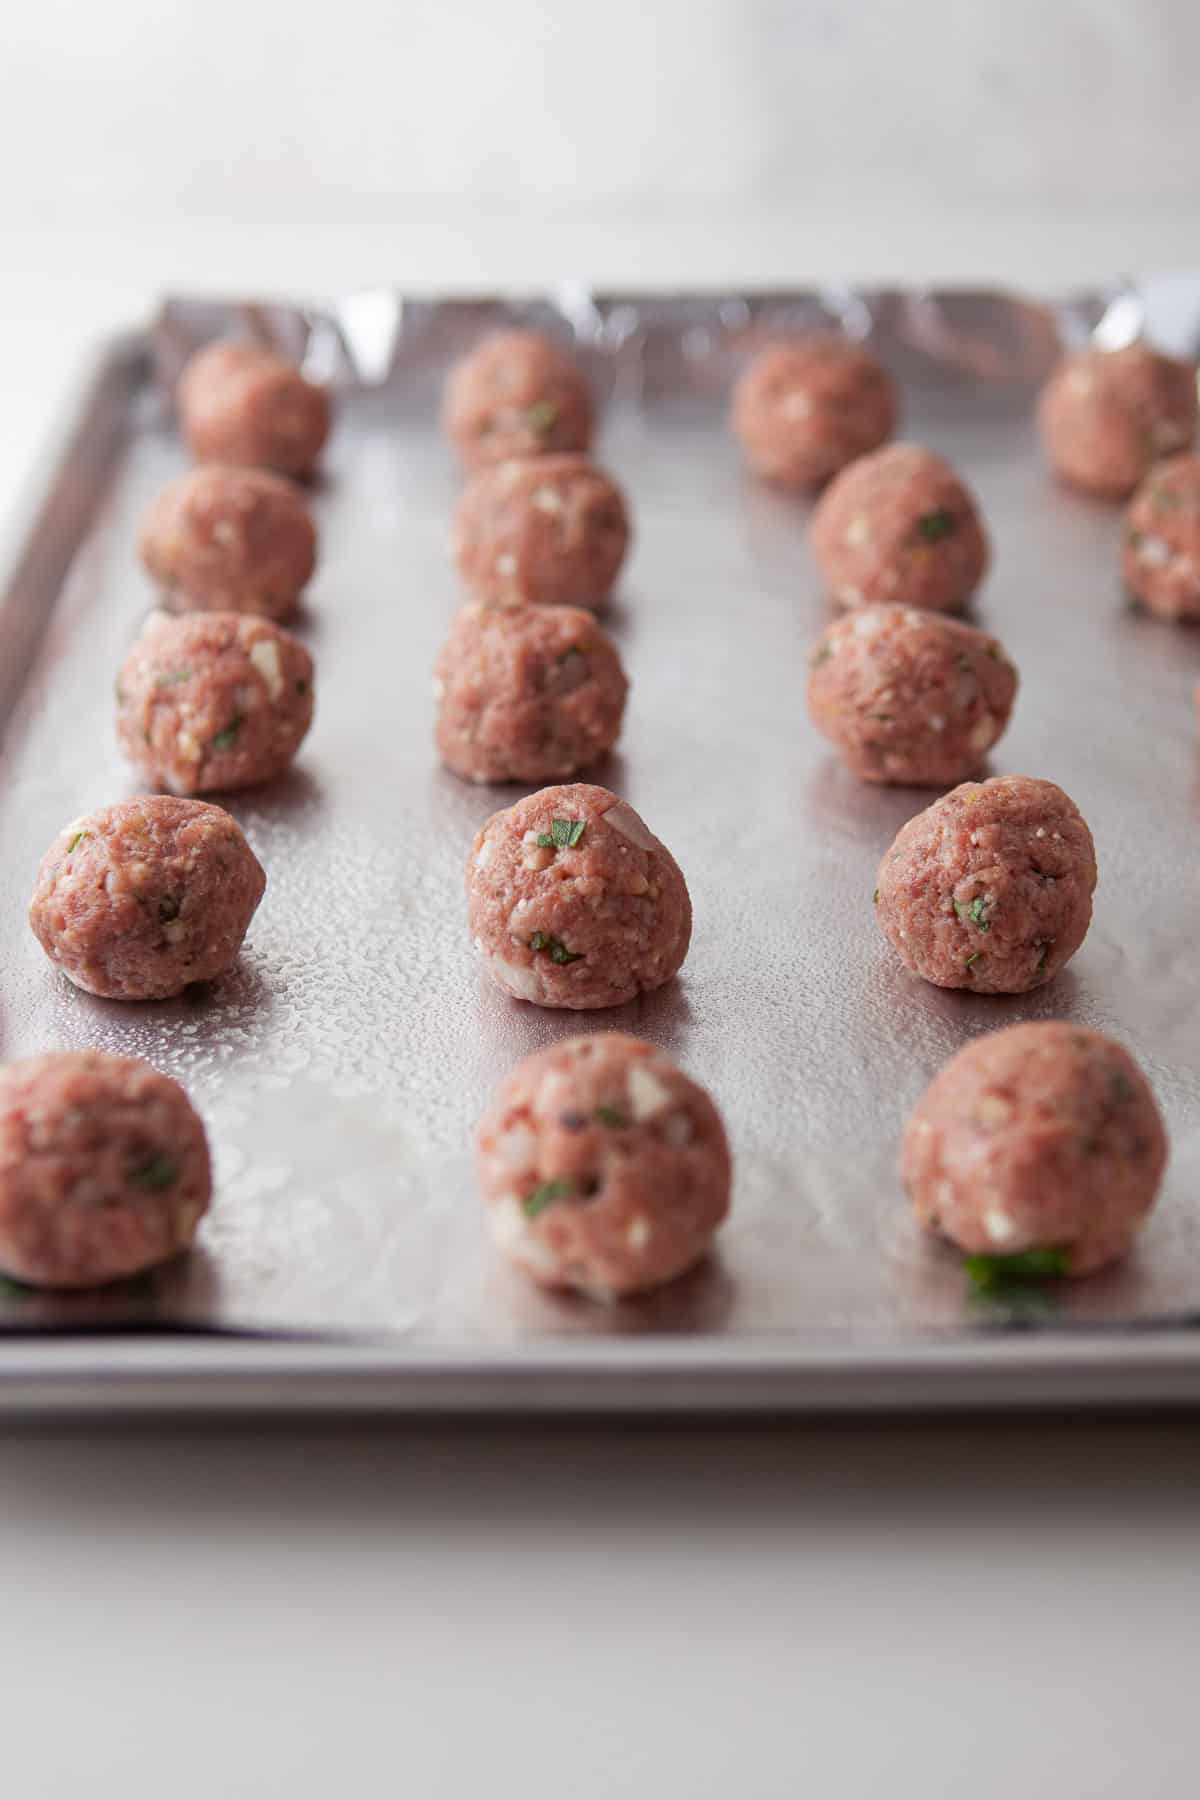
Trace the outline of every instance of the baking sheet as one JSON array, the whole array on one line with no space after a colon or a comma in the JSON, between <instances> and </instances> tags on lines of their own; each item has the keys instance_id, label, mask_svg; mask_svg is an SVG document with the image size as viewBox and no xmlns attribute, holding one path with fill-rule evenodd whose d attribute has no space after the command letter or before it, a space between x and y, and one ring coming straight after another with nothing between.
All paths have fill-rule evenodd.
<instances>
[{"instance_id":1,"label":"baking sheet","mask_svg":"<svg viewBox=\"0 0 1200 1800\"><path fill-rule=\"evenodd\" d=\"M0 1292L0 1401L55 1391L111 1404L136 1388L233 1404L257 1370L282 1404L354 1372L403 1404L710 1404L921 1404L952 1382L959 1400L1128 1393L1200 1390L1200 1221L1200 1031L1194 939L1197 766L1191 688L1200 672L1200 639L1129 610L1116 580L1119 513L1052 488L1037 456L1029 407L1061 340L1121 341L1146 321L1173 349L1200 349L1200 281L1115 286L1056 307L982 294L595 297L575 290L522 305L356 295L329 312L182 300L107 359L0 612L11 711L0 768L0 1023L4 1058L85 1044L145 1056L185 1083L206 1118L216 1155L217 1197L196 1255L145 1281L70 1299ZM1007 1001L940 992L908 976L892 959L870 915L875 866L898 826L932 796L854 783L805 717L806 653L829 614L805 544L807 506L746 479L724 422L727 389L740 363L773 329L828 319L871 341L905 383L904 431L960 463L979 493L994 539L995 567L973 615L1004 640L1023 675L1017 714L990 767L1058 780L1090 819L1102 877L1086 946L1050 989ZM696 935L680 981L612 1013L558 1016L508 1000L482 978L465 926L461 866L478 823L524 790L465 787L435 764L429 668L460 597L446 550L459 475L435 428L444 371L481 332L508 318L534 319L572 337L606 404L599 454L630 492L637 542L609 620L634 684L621 750L596 777L628 797L678 856L695 900ZM233 328L280 343L341 389L341 417L316 497L324 554L297 628L318 659L317 722L295 771L272 788L228 797L270 878L240 967L211 993L174 1003L124 1006L83 996L50 970L23 918L37 860L62 822L139 788L113 746L111 680L153 597L134 554L139 512L183 462L163 388L194 343ZM904 1115L935 1070L971 1036L1021 1019L1064 1017L1120 1035L1147 1068L1168 1119L1174 1155L1162 1201L1136 1257L1120 1269L1018 1308L972 1300L954 1257L915 1232L893 1170ZM490 1255L473 1190L469 1137L492 1086L526 1052L580 1029L627 1029L660 1043L716 1095L738 1164L733 1214L712 1262L650 1300L605 1309L537 1293ZM126 1326L286 1335L313 1343L226 1347L188 1338L93 1336L82 1352L33 1334Z\"/></svg>"}]
</instances>

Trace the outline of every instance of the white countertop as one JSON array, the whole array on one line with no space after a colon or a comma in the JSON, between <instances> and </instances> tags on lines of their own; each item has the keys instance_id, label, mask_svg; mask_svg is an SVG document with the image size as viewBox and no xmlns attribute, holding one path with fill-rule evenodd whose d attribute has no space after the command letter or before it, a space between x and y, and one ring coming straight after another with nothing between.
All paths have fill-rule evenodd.
<instances>
[{"instance_id":1,"label":"white countertop","mask_svg":"<svg viewBox=\"0 0 1200 1800\"><path fill-rule=\"evenodd\" d=\"M366 1795L691 1798L712 1795L1009 1800L1016 1794L1177 1800L1196 1778L1190 1747L1200 1611L1200 1433L1187 1421L1101 1422L1070 1418L1037 1423L791 1424L696 1428L390 1426L20 1430L0 1437L0 1563L4 1595L5 1776L13 1795L131 1797ZM231 227L195 220L113 231L17 228L0 249L5 328L0 345L0 515L13 503L97 335L142 318L158 288L323 293L335 268L348 283L530 287L566 274L612 284L928 277L1065 287L1126 267L1162 267L1195 258L1184 217L1129 207L1124 214L979 213L898 233L882 224L682 211L666 230L612 219L479 217Z\"/></svg>"},{"instance_id":2,"label":"white countertop","mask_svg":"<svg viewBox=\"0 0 1200 1800\"><path fill-rule=\"evenodd\" d=\"M759 1425L734 1429L430 1428L48 1431L0 1439L0 1573L4 1595L5 1774L9 1792L49 1800L79 1795L278 1800L404 1794L439 1800L484 1794L546 1800L628 1797L878 1800L1011 1800L1014 1795L1177 1800L1195 1784L1193 1711L1200 1593L1197 1432L1191 1423L1092 1424L1066 1419L1040 1424Z\"/></svg>"}]
</instances>

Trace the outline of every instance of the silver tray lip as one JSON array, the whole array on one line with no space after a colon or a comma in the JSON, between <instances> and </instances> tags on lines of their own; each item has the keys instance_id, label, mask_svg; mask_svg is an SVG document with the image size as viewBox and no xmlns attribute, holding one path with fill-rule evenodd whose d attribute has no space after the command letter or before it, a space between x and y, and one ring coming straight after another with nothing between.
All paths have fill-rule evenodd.
<instances>
[{"instance_id":1,"label":"silver tray lip","mask_svg":"<svg viewBox=\"0 0 1200 1800\"><path fill-rule=\"evenodd\" d=\"M1137 1405L1194 1406L1200 1399L1200 1360L1193 1332L1167 1330L1126 1335L1096 1332L1052 1341L1034 1332L985 1344L923 1342L883 1356L868 1343L782 1347L768 1341L659 1343L652 1369L639 1359L637 1343L554 1345L453 1353L379 1343L334 1346L220 1337L55 1338L6 1345L0 1365L0 1411L6 1418L242 1415L609 1415L649 1416L701 1414L869 1413L1095 1409Z\"/></svg>"},{"instance_id":2,"label":"silver tray lip","mask_svg":"<svg viewBox=\"0 0 1200 1800\"><path fill-rule=\"evenodd\" d=\"M0 1419L118 1419L129 1416L378 1415L637 1415L950 1412L1200 1405L1200 1318L1095 1328L982 1330L969 1337L914 1332L904 1344L861 1336L654 1337L650 1363L644 1337L486 1345L457 1353L386 1339L164 1330L3 1333L0 1337ZM32 556L52 548L59 508L72 489L74 457L122 438L130 404L153 379L153 321L101 338L35 469L0 522L0 630L16 615L33 630L32 655L53 596L24 577ZM789 301L835 290L773 287L589 289L579 282L569 290L602 305L744 299L753 304ZM557 288L441 293L404 287L404 297L417 303L520 308L559 299ZM977 295L1043 305L1046 299L998 282L937 283L938 294ZM1071 291L1070 300L1137 288L1132 280ZM918 291L879 283L855 291L878 298ZM94 472L90 504L103 492L104 479ZM206 294L198 304L241 304Z\"/></svg>"}]
</instances>

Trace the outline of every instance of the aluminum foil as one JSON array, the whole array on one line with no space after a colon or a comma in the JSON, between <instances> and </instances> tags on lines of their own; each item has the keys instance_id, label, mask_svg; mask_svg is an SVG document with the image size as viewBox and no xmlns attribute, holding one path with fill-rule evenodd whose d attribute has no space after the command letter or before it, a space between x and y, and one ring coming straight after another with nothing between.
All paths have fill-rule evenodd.
<instances>
[{"instance_id":1,"label":"aluminum foil","mask_svg":"<svg viewBox=\"0 0 1200 1800\"><path fill-rule=\"evenodd\" d=\"M1194 940L1195 838L1200 807L1191 688L1200 672L1200 640L1129 609L1118 586L1119 513L1053 487L1033 438L1031 400L1063 343L1150 333L1176 349L1200 350L1200 281L1115 286L1056 307L974 292L608 297L572 290L522 305L355 295L332 310L171 301L153 333L115 350L90 398L0 615L0 645L40 644L8 715L0 783L0 1019L4 1057L86 1045L144 1056L186 1085L207 1121L216 1156L217 1196L197 1253L147 1281L75 1298L0 1294L0 1326L14 1333L143 1326L381 1338L374 1368L414 1377L466 1363L528 1398L541 1372L617 1345L628 1391L674 1403L732 1367L752 1400L756 1367L793 1370L801 1398L853 1362L868 1389L927 1344L933 1360L899 1393L915 1404L935 1386L940 1357L979 1380L1002 1367L1008 1326L1037 1324L1043 1365L1125 1327L1179 1330L1200 1312L1200 1013ZM904 433L950 456L979 491L996 557L974 617L1002 638L1022 672L1020 702L991 770L1050 776L1072 794L1094 829L1102 878L1087 944L1053 986L1026 998L990 999L934 990L898 967L871 918L875 867L895 832L931 795L860 786L805 716L806 652L829 615L806 544L807 505L748 479L726 426L726 392L744 358L777 329L825 320L871 342L904 383ZM678 856L693 893L697 931L681 978L662 992L603 1015L556 1015L505 998L482 977L465 926L461 867L478 823L524 790L469 788L437 766L428 670L460 598L446 548L460 476L436 429L438 394L449 364L487 328L516 317L571 338L605 405L599 454L629 491L636 548L608 619L634 684L621 750L597 776L629 799ZM233 330L281 345L340 390L339 423L315 497L324 552L297 628L318 660L317 723L292 775L274 786L227 799L268 871L269 887L238 969L210 993L170 1004L118 1005L78 993L49 967L24 920L36 863L61 823L139 788L113 744L111 679L153 598L134 554L139 513L185 459L169 413L172 376L197 342ZM964 1042L1007 1023L1056 1016L1124 1039L1153 1079L1174 1146L1165 1193L1136 1257L1113 1273L1048 1293L1033 1316L972 1301L955 1258L917 1234L893 1171L903 1118L931 1076ZM711 1262L655 1298L610 1309L540 1294L493 1259L482 1234L469 1142L490 1090L520 1056L577 1029L632 1031L658 1042L713 1092L727 1119L738 1166L733 1214ZM202 1366L153 1336L137 1341L141 1370ZM130 1347L99 1336L89 1366L114 1378ZM1179 1352L1200 1393L1200 1335ZM279 1381L310 1379L276 1347Z\"/></svg>"}]
</instances>

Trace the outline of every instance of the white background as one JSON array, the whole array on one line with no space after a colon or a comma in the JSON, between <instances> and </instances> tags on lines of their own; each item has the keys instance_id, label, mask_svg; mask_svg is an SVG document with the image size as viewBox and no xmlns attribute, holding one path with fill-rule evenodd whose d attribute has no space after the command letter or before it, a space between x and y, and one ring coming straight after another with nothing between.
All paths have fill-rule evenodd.
<instances>
[{"instance_id":1,"label":"white background","mask_svg":"<svg viewBox=\"0 0 1200 1800\"><path fill-rule=\"evenodd\" d=\"M837 1797L1179 1796L1195 1789L1200 1448L1190 1422L1054 1422L643 1429L44 1430L0 1437L0 1664L6 1784L14 1794L132 1796L478 1795ZM606 283L962 279L1060 287L1124 269L1200 265L1200 9L1189 0L886 0L496 3L104 0L0 0L0 514L7 512L95 333L140 319L164 287L309 294L375 281L482 289L574 277Z\"/></svg>"},{"instance_id":2,"label":"white background","mask_svg":"<svg viewBox=\"0 0 1200 1800\"><path fill-rule=\"evenodd\" d=\"M89 331L138 319L163 287L307 294L380 281L485 289L575 278L615 284L836 279L971 280L1063 287L1113 272L1197 264L1200 6L1180 0L590 0L0 0L0 293L9 330L0 344L7 422L0 439L0 500L20 468L17 446L44 440L46 416L74 379ZM42 367L36 387L22 379L32 354Z\"/></svg>"}]
</instances>

